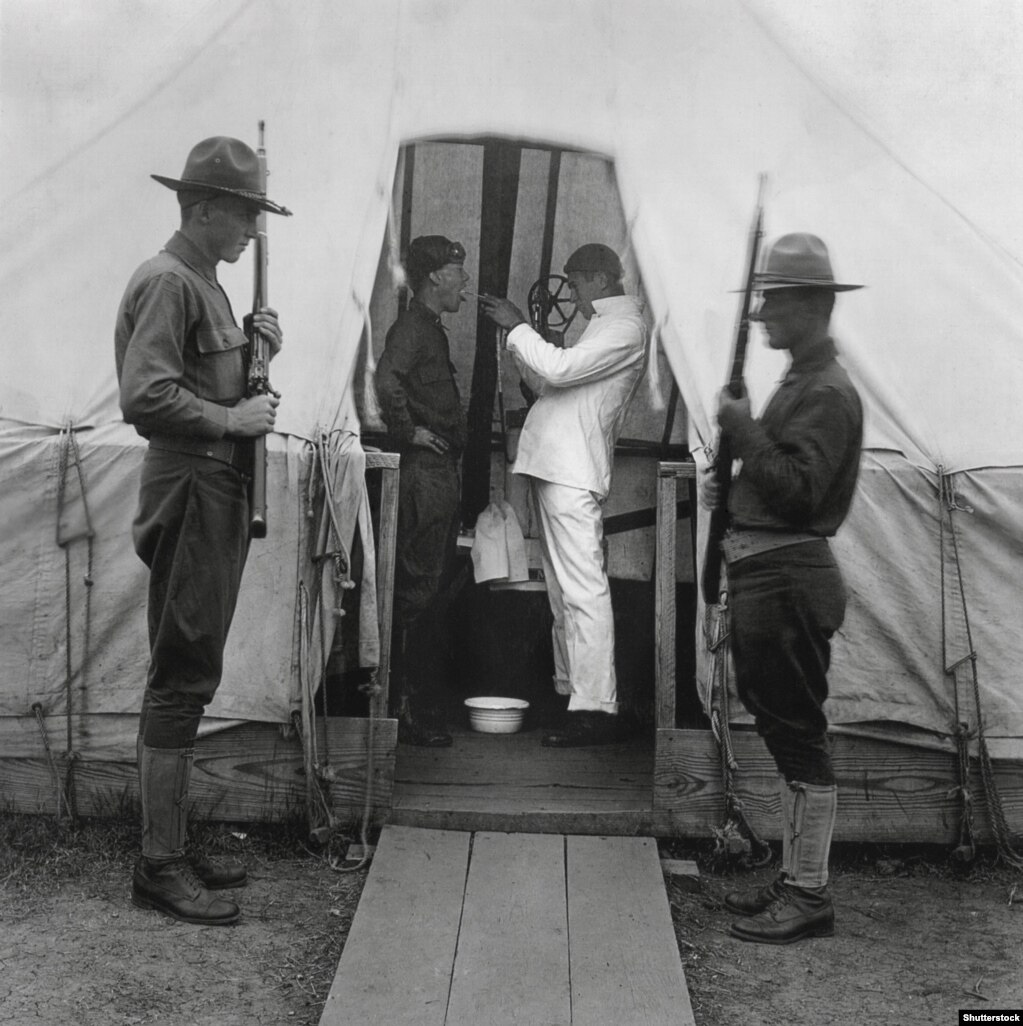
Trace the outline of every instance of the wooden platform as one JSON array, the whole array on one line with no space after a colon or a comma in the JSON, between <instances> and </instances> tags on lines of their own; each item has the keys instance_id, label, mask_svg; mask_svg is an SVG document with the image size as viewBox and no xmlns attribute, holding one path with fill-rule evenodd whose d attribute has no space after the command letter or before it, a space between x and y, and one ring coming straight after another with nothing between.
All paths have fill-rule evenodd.
<instances>
[{"instance_id":1,"label":"wooden platform","mask_svg":"<svg viewBox=\"0 0 1023 1026\"><path fill-rule=\"evenodd\" d=\"M477 734L467 729L456 733L453 747L444 749L398 747L389 822L429 828L706 838L723 824L725 801L718 748L710 731L671 729L635 737L624 743L594 748L548 749L541 747L539 730L510 735ZM839 813L834 836L836 841L955 844L958 838L961 810L957 793L956 761L952 754L837 734L833 738L833 759L839 787ZM776 768L761 739L752 732L734 732L732 742L738 765L733 781L751 827L766 840L779 840L781 825ZM1023 827L1023 765L995 762L995 774L1007 823L1015 833ZM985 844L993 839L979 772L974 766L971 781L976 839Z\"/></svg>"},{"instance_id":2,"label":"wooden platform","mask_svg":"<svg viewBox=\"0 0 1023 1026\"><path fill-rule=\"evenodd\" d=\"M384 828L319 1026L383 1023L393 1026L605 1026L691 1026L694 1021L654 839L438 831L390 825Z\"/></svg>"},{"instance_id":3,"label":"wooden platform","mask_svg":"<svg viewBox=\"0 0 1023 1026\"><path fill-rule=\"evenodd\" d=\"M319 721L319 756L331 772L330 801L340 824L354 826L364 819L368 781L372 823L471 831L708 838L723 824L724 800L719 751L710 731L674 729L651 731L621 744L589 749L545 749L537 729L513 735L487 735L458 729L451 749L421 749L396 744L396 721L333 717ZM955 754L888 742L835 735L832 756L840 788L835 841L956 844L959 840L961 810ZM201 739L196 746L191 795L193 816L227 822L274 821L302 813L307 798L301 741L270 724L247 724ZM733 782L750 824L763 839L777 840L780 828L776 767L756 734L736 731L731 739L738 765ZM79 760L75 772L77 804L81 816L132 815L139 796L135 763ZM45 759L0 759L0 796L11 811L52 814L56 811L53 769ZM1023 763L995 759L992 769L1010 832L1023 835ZM993 837L981 777L974 759L970 785L976 841L991 844ZM368 751L375 753L369 775Z\"/></svg>"},{"instance_id":4,"label":"wooden platform","mask_svg":"<svg viewBox=\"0 0 1023 1026\"><path fill-rule=\"evenodd\" d=\"M671 833L669 820L656 814L653 808L653 737L636 737L627 743L597 748L554 749L541 747L539 729L508 735L478 733L467 728L454 732L454 744L448 749L427 749L398 745L389 823L442 829L666 836Z\"/></svg>"}]
</instances>

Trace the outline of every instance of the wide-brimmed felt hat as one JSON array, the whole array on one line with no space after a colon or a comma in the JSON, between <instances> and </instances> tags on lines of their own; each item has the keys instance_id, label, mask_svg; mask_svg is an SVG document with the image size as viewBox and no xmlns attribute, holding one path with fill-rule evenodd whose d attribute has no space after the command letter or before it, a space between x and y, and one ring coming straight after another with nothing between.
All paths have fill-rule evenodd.
<instances>
[{"instance_id":1,"label":"wide-brimmed felt hat","mask_svg":"<svg viewBox=\"0 0 1023 1026\"><path fill-rule=\"evenodd\" d=\"M269 212L284 215L292 214L288 209L269 200L261 189L259 160L256 153L247 144L235 138L216 136L207 139L195 145L189 154L181 177L177 179L153 174L152 179L175 191L207 191L239 197Z\"/></svg>"},{"instance_id":2,"label":"wide-brimmed felt hat","mask_svg":"<svg viewBox=\"0 0 1023 1026\"><path fill-rule=\"evenodd\" d=\"M824 242L816 236L808 233L791 233L778 238L769 249L761 269L754 274L753 287L757 292L796 287L813 287L837 292L861 289L862 285L836 282L827 248Z\"/></svg>"}]
</instances>

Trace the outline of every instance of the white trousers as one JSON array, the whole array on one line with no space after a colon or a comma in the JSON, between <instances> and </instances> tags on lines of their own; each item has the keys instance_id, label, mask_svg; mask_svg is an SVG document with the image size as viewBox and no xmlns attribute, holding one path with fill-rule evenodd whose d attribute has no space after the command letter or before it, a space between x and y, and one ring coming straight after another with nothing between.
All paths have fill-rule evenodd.
<instances>
[{"instance_id":1,"label":"white trousers","mask_svg":"<svg viewBox=\"0 0 1023 1026\"><path fill-rule=\"evenodd\" d=\"M530 477L538 518L543 568L554 622L552 632L557 692L569 695L568 711L591 711L618 713L617 690L614 660L615 643L610 588L604 562L601 502L591 492Z\"/></svg>"}]
</instances>

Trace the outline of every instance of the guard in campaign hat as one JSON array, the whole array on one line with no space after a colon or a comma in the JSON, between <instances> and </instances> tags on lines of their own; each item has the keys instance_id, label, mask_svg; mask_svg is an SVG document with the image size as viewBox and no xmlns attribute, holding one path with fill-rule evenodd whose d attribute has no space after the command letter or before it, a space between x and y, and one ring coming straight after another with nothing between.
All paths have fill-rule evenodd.
<instances>
[{"instance_id":1,"label":"guard in campaign hat","mask_svg":"<svg viewBox=\"0 0 1023 1026\"><path fill-rule=\"evenodd\" d=\"M137 267L124 290L114 328L114 354L122 415L148 441L131 535L136 553L148 569L148 667L141 696L137 750L141 820L141 851L132 876L132 903L185 922L211 926L232 924L240 915L239 905L222 893L246 885L246 867L211 862L186 843L192 758L201 719L221 684L226 646L249 552L249 527L253 510L249 489L257 441L273 431L280 398L274 391L249 390L250 343L216 277L219 263L236 263L262 229L262 211L286 215L290 211L265 197L262 165L256 151L237 139L216 135L193 146L180 178L151 176L178 195L180 226L160 251ZM265 344L267 362L279 352L284 340L277 311L262 303L246 319Z\"/></svg>"},{"instance_id":2,"label":"guard in campaign hat","mask_svg":"<svg viewBox=\"0 0 1023 1026\"><path fill-rule=\"evenodd\" d=\"M784 944L835 933L835 911L828 883L830 846L838 809L836 776L831 759L826 708L832 639L844 620L847 593L830 541L846 519L855 493L863 435L863 402L841 362L829 327L836 294L863 287L836 281L827 247L817 235L791 232L775 240L752 284L762 297L751 318L761 324L769 347L789 354L788 371L756 419L752 416L749 396L720 393L717 418L730 453L742 466L726 491L718 488L712 467L701 472L701 498L706 508L726 510L729 526L720 544L727 568L730 645L737 692L778 768L783 870L768 886L727 893L724 905L737 915L730 934L746 942Z\"/></svg>"},{"instance_id":3,"label":"guard in campaign hat","mask_svg":"<svg viewBox=\"0 0 1023 1026\"><path fill-rule=\"evenodd\" d=\"M271 201L261 189L259 161L256 153L245 142L229 137L215 136L198 143L189 153L180 179L152 174L154 180L177 192L207 192L237 196L269 212L282 215L291 215L288 209Z\"/></svg>"},{"instance_id":4,"label":"guard in campaign hat","mask_svg":"<svg viewBox=\"0 0 1023 1026\"><path fill-rule=\"evenodd\" d=\"M768 291L785 288L802 287L818 288L836 292L860 289L862 285L836 283L827 247L819 237L808 233L791 233L779 237L771 247L766 255L763 268L754 275L754 286L757 291Z\"/></svg>"}]
</instances>

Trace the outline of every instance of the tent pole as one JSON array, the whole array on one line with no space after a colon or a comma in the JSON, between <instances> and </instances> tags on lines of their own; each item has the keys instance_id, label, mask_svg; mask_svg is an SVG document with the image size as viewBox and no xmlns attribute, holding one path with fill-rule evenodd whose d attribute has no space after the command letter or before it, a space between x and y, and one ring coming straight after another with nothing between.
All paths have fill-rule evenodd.
<instances>
[{"instance_id":1,"label":"tent pole","mask_svg":"<svg viewBox=\"0 0 1023 1026\"><path fill-rule=\"evenodd\" d=\"M479 267L479 292L505 297L508 288L521 163L522 145L503 141L486 141L484 146ZM497 380L496 335L497 327L477 308L476 347L469 403L467 443L463 459L462 520L465 526L473 526L479 514L489 504L491 447L494 399Z\"/></svg>"}]
</instances>

